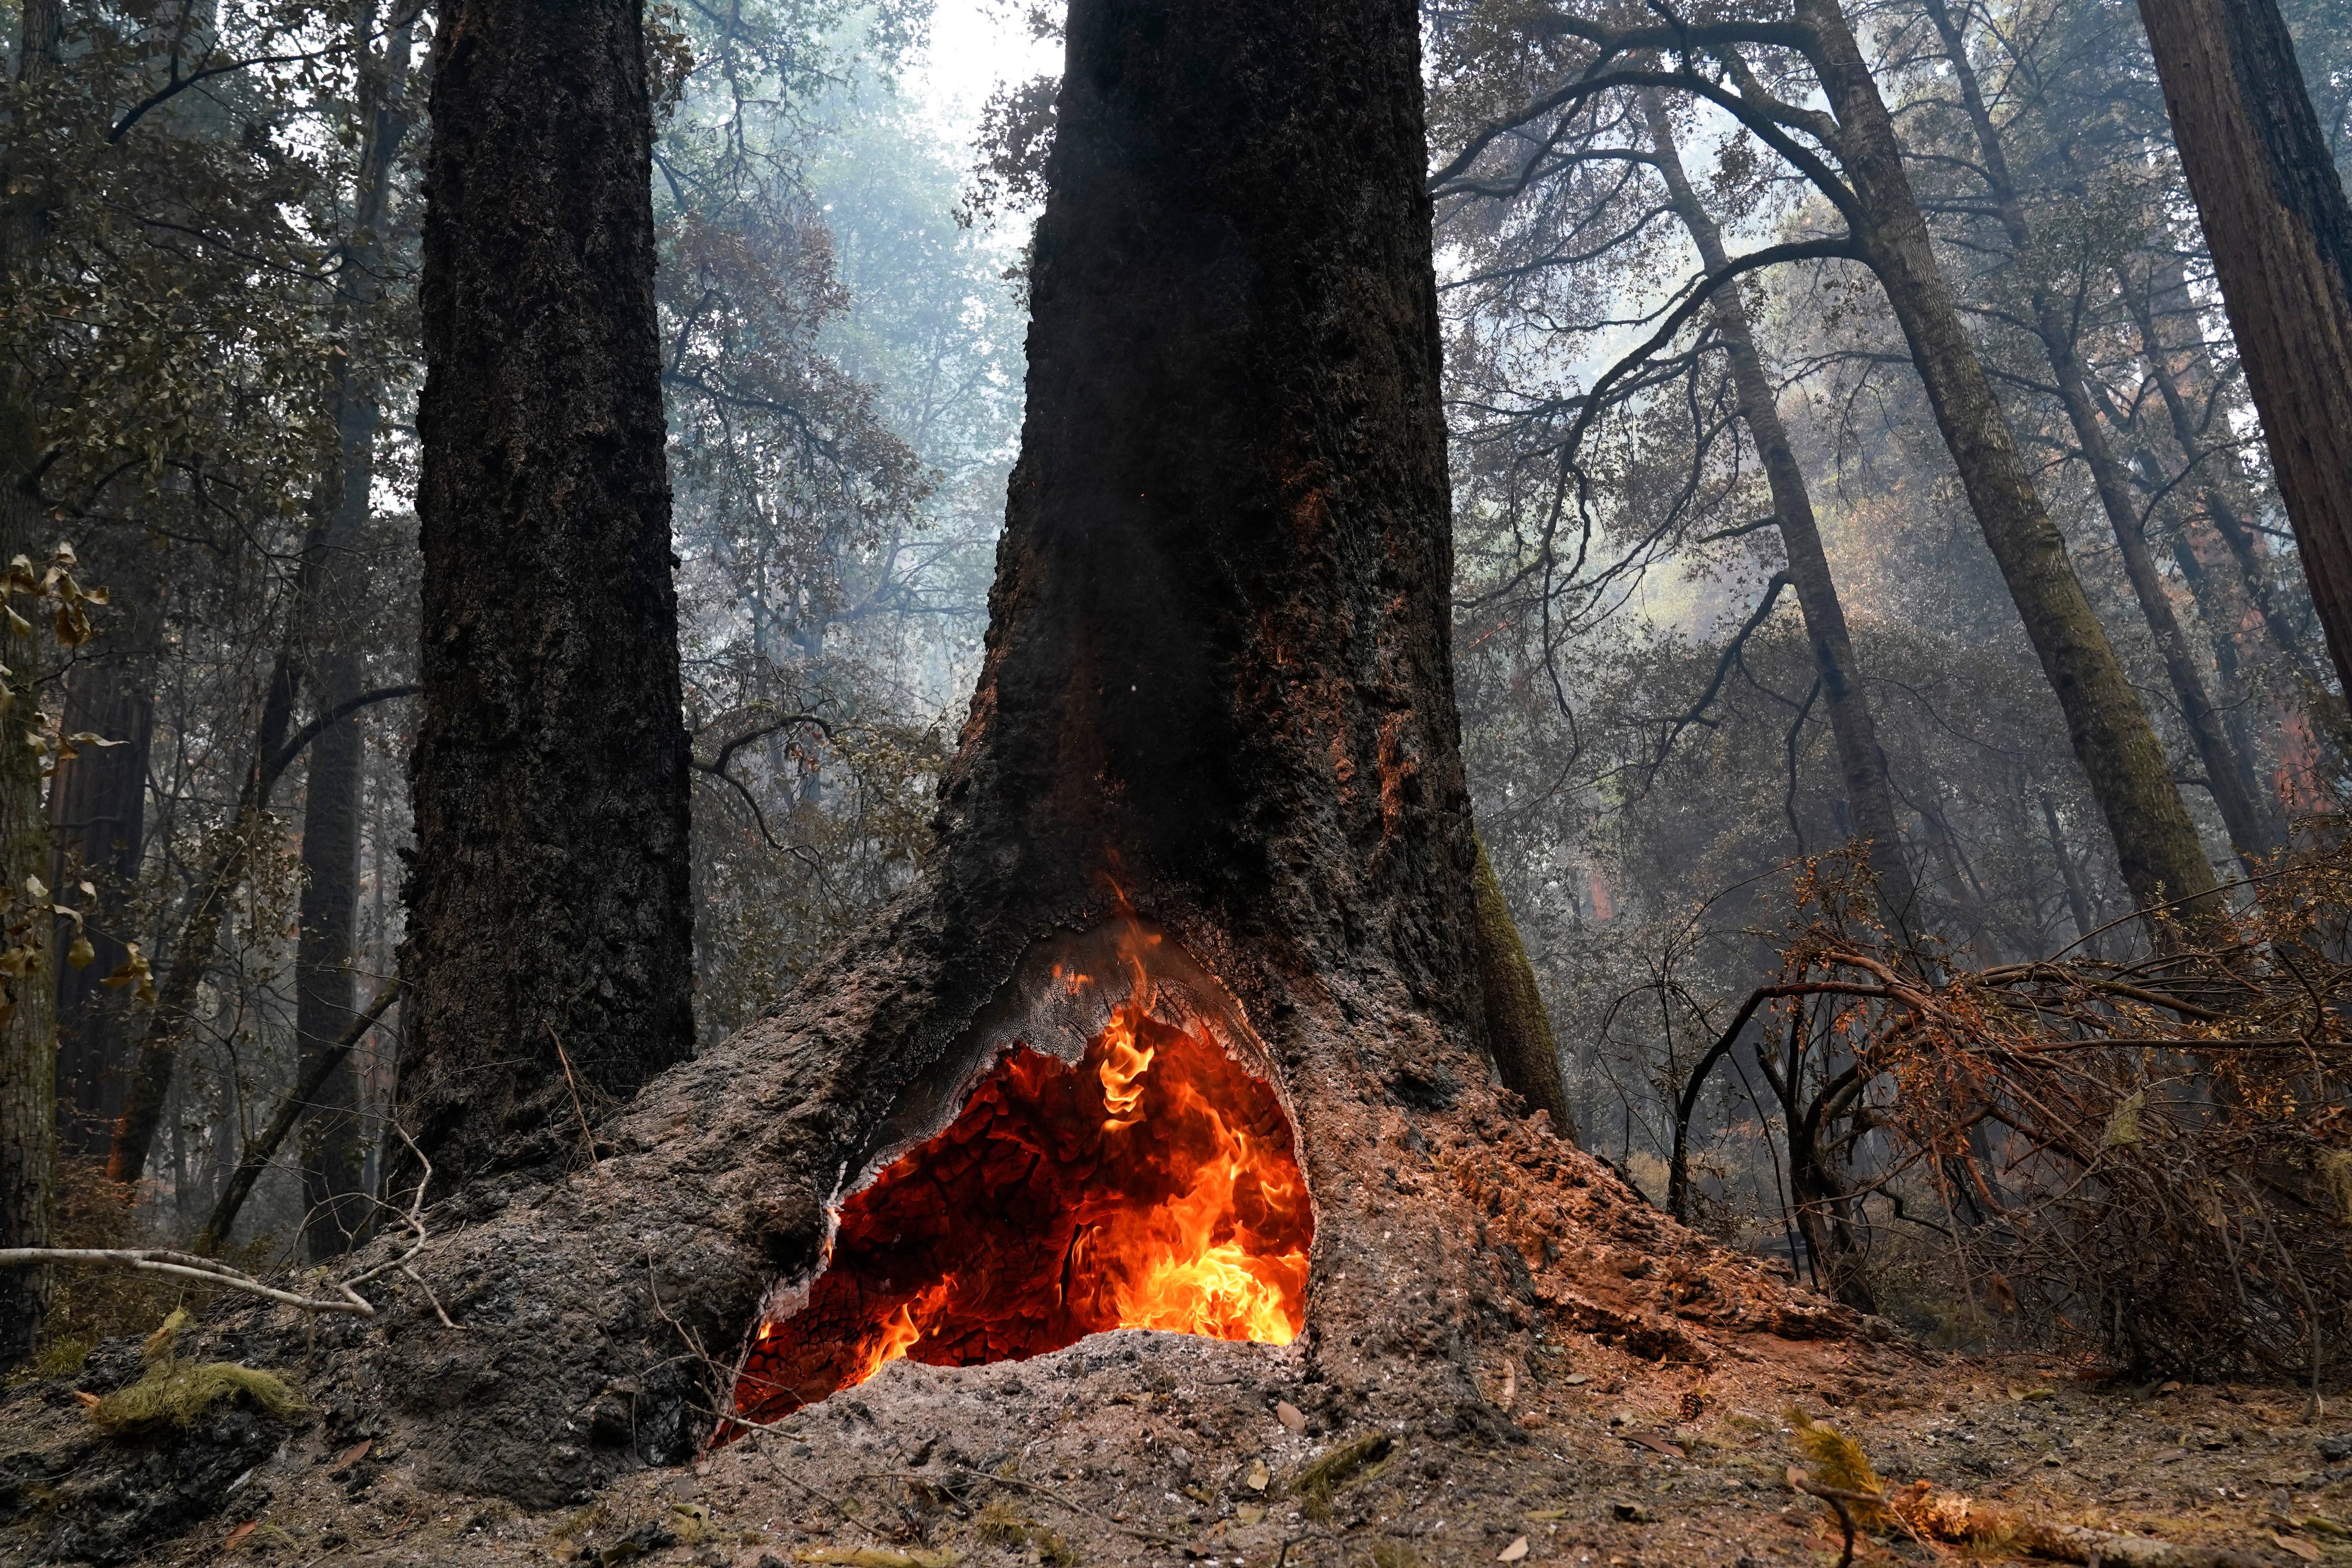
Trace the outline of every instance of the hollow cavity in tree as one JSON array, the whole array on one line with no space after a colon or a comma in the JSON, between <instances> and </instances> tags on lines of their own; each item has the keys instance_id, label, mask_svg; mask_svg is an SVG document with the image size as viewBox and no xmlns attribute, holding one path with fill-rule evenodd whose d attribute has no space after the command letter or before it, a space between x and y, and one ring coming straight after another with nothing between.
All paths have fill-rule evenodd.
<instances>
[{"instance_id":1,"label":"hollow cavity in tree","mask_svg":"<svg viewBox=\"0 0 2352 1568\"><path fill-rule=\"evenodd\" d=\"M810 1286L772 1301L754 1334L736 1384L736 1412L750 1420L772 1419L869 1377L894 1358L952 1366L1020 1359L1063 1348L1095 1331L1134 1327L1288 1344L1302 1328L1314 1217L1289 1120L1257 1043L1215 982L1162 935L1129 920L1034 952L1007 993L932 1082L906 1095L870 1180L839 1205L827 1262Z\"/></svg>"}]
</instances>

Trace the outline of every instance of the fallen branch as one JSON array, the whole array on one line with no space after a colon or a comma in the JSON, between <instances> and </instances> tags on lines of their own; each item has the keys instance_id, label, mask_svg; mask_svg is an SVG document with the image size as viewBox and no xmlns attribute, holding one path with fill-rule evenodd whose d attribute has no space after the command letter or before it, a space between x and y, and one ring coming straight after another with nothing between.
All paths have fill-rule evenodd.
<instances>
[{"instance_id":1,"label":"fallen branch","mask_svg":"<svg viewBox=\"0 0 2352 1568\"><path fill-rule=\"evenodd\" d=\"M373 1320L377 1310L343 1282L335 1282L349 1300L341 1301L303 1296L268 1286L249 1275L207 1258L164 1249L100 1249L30 1247L0 1249L0 1268L66 1264L121 1268L239 1291L309 1311L348 1314Z\"/></svg>"},{"instance_id":2,"label":"fallen branch","mask_svg":"<svg viewBox=\"0 0 2352 1568\"><path fill-rule=\"evenodd\" d=\"M401 1272L419 1287L445 1327L458 1328L411 1264L428 1240L422 1215L425 1189L433 1168L402 1127L394 1125L424 1170L407 1211L401 1217L415 1236L406 1250L358 1274L331 1281L343 1300L304 1296L267 1285L249 1274L211 1258L168 1249L0 1248L0 1268L29 1268L63 1264L127 1268L251 1295L309 1312L345 1314L373 1321L378 1309L360 1294L357 1288L392 1271Z\"/></svg>"},{"instance_id":3,"label":"fallen branch","mask_svg":"<svg viewBox=\"0 0 2352 1568\"><path fill-rule=\"evenodd\" d=\"M237 1166L194 1244L196 1253L209 1255L216 1251L228 1234L243 1205L277 1151L334 1071L376 1024L401 991L398 979L388 982L332 1048L315 1060L303 1077L279 1101L267 1127L246 1149Z\"/></svg>"}]
</instances>

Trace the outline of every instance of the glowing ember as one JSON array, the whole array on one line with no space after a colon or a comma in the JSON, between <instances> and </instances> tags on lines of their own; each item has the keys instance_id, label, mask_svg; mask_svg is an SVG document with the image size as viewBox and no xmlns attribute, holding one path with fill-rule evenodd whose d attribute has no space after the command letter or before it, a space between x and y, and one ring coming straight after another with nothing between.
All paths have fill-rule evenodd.
<instances>
[{"instance_id":1,"label":"glowing ember","mask_svg":"<svg viewBox=\"0 0 2352 1568\"><path fill-rule=\"evenodd\" d=\"M1067 1345L1093 1331L1129 1326L1287 1344L1300 1329L1313 1218L1286 1118L1271 1090L1204 1037L1150 1016L1150 984L1137 964L1135 994L1116 1010L1076 1068L1023 1046L1006 1052L950 1126L891 1165L842 1207L832 1258L801 1311L761 1326L736 1388L739 1412L769 1420L863 1380L898 1356L943 1366L1027 1357Z\"/></svg>"}]
</instances>

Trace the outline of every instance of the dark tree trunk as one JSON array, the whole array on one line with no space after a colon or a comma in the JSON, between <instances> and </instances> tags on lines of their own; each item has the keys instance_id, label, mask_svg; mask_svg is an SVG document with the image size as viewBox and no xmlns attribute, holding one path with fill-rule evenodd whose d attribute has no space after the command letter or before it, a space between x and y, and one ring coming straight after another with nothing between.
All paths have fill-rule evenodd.
<instances>
[{"instance_id":1,"label":"dark tree trunk","mask_svg":"<svg viewBox=\"0 0 2352 1568\"><path fill-rule=\"evenodd\" d=\"M2155 563L2124 464L2115 454L2091 399L2069 312L2032 259L2033 237L2007 159L2005 145L1981 93L1960 24L1943 0L1926 0L1927 11L1940 35L1983 160L1981 173L2016 258L2029 269L2033 330L2052 370L2060 399L2115 538L2132 589L2149 629L2231 843L2250 869L2258 871L2281 837L2279 825L2244 784L2244 768L2209 691Z\"/></svg>"},{"instance_id":2,"label":"dark tree trunk","mask_svg":"<svg viewBox=\"0 0 2352 1568\"><path fill-rule=\"evenodd\" d=\"M2070 739L2111 834L2126 883L2141 910L2168 906L2168 916L2197 933L2214 930L2226 915L2214 876L2172 775L2163 747L2073 568L2063 537L2041 503L2014 438L1933 254L1928 231L1903 165L1899 142L1877 86L1836 0L1798 0L1795 16L1811 32L1812 62L1835 120L1840 160L1856 197L1855 237L1888 295L1969 500L2066 720ZM2163 922L2152 921L2152 938L2164 941Z\"/></svg>"},{"instance_id":3,"label":"dark tree trunk","mask_svg":"<svg viewBox=\"0 0 2352 1568\"><path fill-rule=\"evenodd\" d=\"M0 616L0 690L8 714L0 722L0 948L11 951L15 973L0 977L0 1247L49 1245L58 1156L53 921L47 900L32 895L51 867L42 792L42 757L29 743L27 718L39 700L40 631L14 636L14 623ZM42 562L51 546L32 486L41 443L35 406L12 357L0 358L0 566L19 554ZM39 1341L51 1290L48 1269L0 1269L0 1372L32 1355ZM40 193L13 178L0 145L0 269L29 268L47 233ZM22 9L17 63L18 80L32 83L57 62L62 12L51 0L28 0ZM24 618L38 622L40 609L28 602Z\"/></svg>"},{"instance_id":4,"label":"dark tree trunk","mask_svg":"<svg viewBox=\"0 0 2352 1568\"><path fill-rule=\"evenodd\" d=\"M154 714L151 671L135 646L127 658L108 647L75 667L67 681L63 730L69 733L91 731L122 744L85 748L59 765L51 783L47 808L52 841L51 885L62 889L89 878L99 894L68 900L88 907L84 928L93 946L93 961L81 967L59 964L57 976L60 1152L68 1157L102 1156L123 1103L126 1039L123 994L100 983L128 959L122 938L129 890L139 874L143 851L145 794ZM108 584L126 612L118 622L138 617L137 592L118 578ZM122 634L110 625L110 640Z\"/></svg>"},{"instance_id":5,"label":"dark tree trunk","mask_svg":"<svg viewBox=\"0 0 2352 1568\"><path fill-rule=\"evenodd\" d=\"M42 756L28 742L25 716L37 709L43 630L17 637L0 616L0 663L8 668L0 690L9 699L6 721L0 723L0 948L8 951L13 973L0 974L0 1247L49 1246L56 1184L57 1130L55 987L51 973L58 958L48 900L34 896L52 868L42 806ZM43 519L18 482L30 433L21 403L0 404L0 564L21 553L39 562L47 555L38 535ZM0 1269L0 1372L13 1368L35 1353L51 1292L47 1268ZM26 620L45 619L37 604L21 605Z\"/></svg>"},{"instance_id":6,"label":"dark tree trunk","mask_svg":"<svg viewBox=\"0 0 2352 1568\"><path fill-rule=\"evenodd\" d=\"M1474 1402L1468 1345L1505 1319L1483 1224L1435 1223L1432 1141L1532 1140L1568 1159L1573 1151L1505 1117L1478 960L1475 859L1449 664L1450 517L1415 11L1409 0L1076 0L1034 264L1024 452L1013 476L979 689L941 788L940 843L914 888L764 1021L666 1075L599 1131L596 1167L538 1185L475 1180L464 1207L482 1214L509 1192L528 1243L499 1221L446 1237L418 1261L467 1327L384 1339L375 1372L415 1419L443 1424L439 1473L471 1486L558 1500L635 1461L688 1452L726 1402L727 1375L682 1348L730 1358L772 1293L806 1281L824 1258L829 1205L966 1092L1050 955L1129 906L1232 996L1291 1116L1316 1214L1302 1343L1317 1385L1334 1399L1400 1388L1404 1370ZM629 1262L604 1265L615 1203L626 1203ZM541 1435L578 1415L590 1437L550 1451ZM428 647L440 646L448 609L428 604ZM446 854L425 834L419 876ZM445 62L445 96L468 68Z\"/></svg>"},{"instance_id":7,"label":"dark tree trunk","mask_svg":"<svg viewBox=\"0 0 2352 1568\"><path fill-rule=\"evenodd\" d=\"M650 106L638 0L461 0L438 13L421 304L427 378L420 402L424 710L410 769L416 835L402 968L410 980L397 1112L445 1176L542 1160L577 1143L572 1084L593 1110L690 1055L692 1041L687 737L683 726L654 299Z\"/></svg>"},{"instance_id":8,"label":"dark tree trunk","mask_svg":"<svg viewBox=\"0 0 2352 1568\"><path fill-rule=\"evenodd\" d=\"M2198 206L2225 305L2272 457L2275 482L2294 531L2305 571L2339 679L2352 692L2352 211L2310 100L2288 31L2274 0L2141 0L2141 9L2188 183Z\"/></svg>"},{"instance_id":9,"label":"dark tree trunk","mask_svg":"<svg viewBox=\"0 0 2352 1568\"><path fill-rule=\"evenodd\" d=\"M1809 488L1779 410L1778 402L1740 292L1730 288L1717 293L1710 307L1729 362L1742 421L1748 427L1767 478L1774 511L1830 716L1855 837L1869 841L1882 907L1897 925L1916 922L1916 887L1903 852L1885 758L1861 681L1849 629L1811 505ZM1688 182L1663 102L1654 90L1643 95L1643 110L1670 197L1709 273L1721 271L1729 260L1718 226Z\"/></svg>"}]
</instances>

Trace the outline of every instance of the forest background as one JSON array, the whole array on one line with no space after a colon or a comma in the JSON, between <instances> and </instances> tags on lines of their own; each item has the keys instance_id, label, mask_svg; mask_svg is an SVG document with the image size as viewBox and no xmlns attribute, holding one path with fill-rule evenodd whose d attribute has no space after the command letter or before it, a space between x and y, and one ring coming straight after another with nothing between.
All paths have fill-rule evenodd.
<instances>
[{"instance_id":1,"label":"forest background","mask_svg":"<svg viewBox=\"0 0 2352 1568\"><path fill-rule=\"evenodd\" d=\"M1960 318L2079 587L2077 620L2013 590L2000 523L1937 418L1949 376L1855 249L1854 217L1772 132L1636 58L1654 79L1546 105L1618 6L1494 3L1423 8L1455 503L1455 670L1478 825L1554 1023L1576 1129L1648 1196L1847 1297L1958 1344L2116 1334L2133 1292L2053 1258L2100 1233L2063 1204L2094 1168L2112 1205L2136 1190L2116 1168L2249 1107L2289 1197L2221 1185L2229 1153L2210 1137L2158 1194L2198 1225L2271 1242L2254 1268L2268 1329L2219 1357L2318 1369L2331 1268L2300 1238L2352 1216L2340 1085L2317 1054L2302 1078L2238 1077L2189 1053L2105 1057L2039 1097L1909 1073L1893 984L1857 993L1854 954L1895 949L1942 1012L1924 1033L1999 1038L2024 994L2034 1042L2124 998L2178 954L2273 941L2303 954L2319 1014L2337 984L2347 722L2134 6L2107 0L1898 0L1845 7ZM418 632L414 514L418 174L432 14L375 5L32 2L8 63L6 347L10 527L42 625L10 688L40 816L9 919L56 921L54 1089L64 1155L53 1204L59 1241L212 1241L252 1260L336 1256L366 1228L390 1129L409 710ZM908 85L931 47L927 3L681 4L648 13L662 117L654 165L659 299L693 770L698 1035L709 1043L751 1020L913 873L975 666L1022 396L1023 252L1052 128L1052 77L1003 82L967 146ZM2284 5L2338 174L2352 152L2352 10L2328 0ZM2109 646L2120 679L2067 706L2044 671L2052 635ZM2081 737L2150 725L2164 755L2119 786ZM115 1331L105 1289L65 1278L52 1340ZM1801 117L1824 91L1794 66L1741 86ZM1055 14L1004 5L993 21L1052 56ZM1690 284L1735 256L1767 259L1698 310ZM2138 831L2114 803L2127 784L2185 832ZM299 1128L237 1179L298 1085ZM44 1028L47 993L16 999L15 1035Z\"/></svg>"}]
</instances>

